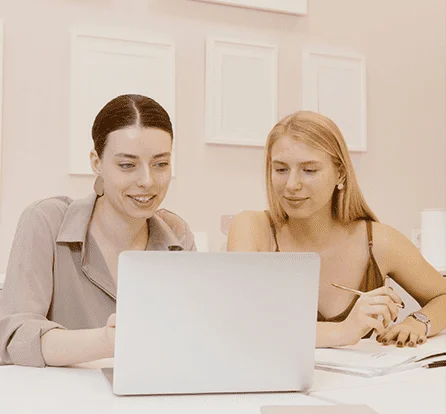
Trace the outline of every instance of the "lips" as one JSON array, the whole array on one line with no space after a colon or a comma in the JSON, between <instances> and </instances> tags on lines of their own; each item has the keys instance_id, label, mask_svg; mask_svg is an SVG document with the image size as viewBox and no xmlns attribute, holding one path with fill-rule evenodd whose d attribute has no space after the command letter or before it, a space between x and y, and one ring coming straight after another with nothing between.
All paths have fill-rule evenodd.
<instances>
[{"instance_id":1,"label":"lips","mask_svg":"<svg viewBox=\"0 0 446 414\"><path fill-rule=\"evenodd\" d=\"M303 201L308 199L308 197L285 197L287 196L284 197L287 201L292 202L298 202Z\"/></svg>"},{"instance_id":2,"label":"lips","mask_svg":"<svg viewBox=\"0 0 446 414\"><path fill-rule=\"evenodd\" d=\"M154 195L129 195L129 197L133 200L137 201L139 203L148 203L156 196Z\"/></svg>"}]
</instances>

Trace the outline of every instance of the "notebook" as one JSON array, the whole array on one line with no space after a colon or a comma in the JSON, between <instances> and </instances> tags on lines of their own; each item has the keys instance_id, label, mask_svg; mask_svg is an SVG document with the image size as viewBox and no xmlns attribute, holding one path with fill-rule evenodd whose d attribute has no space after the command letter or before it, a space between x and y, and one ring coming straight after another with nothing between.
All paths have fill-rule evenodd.
<instances>
[{"instance_id":1,"label":"notebook","mask_svg":"<svg viewBox=\"0 0 446 414\"><path fill-rule=\"evenodd\" d=\"M398 348L394 345L385 346L380 344L373 340L362 340L368 342L360 344L362 349L358 349L358 345L336 348L322 348L316 349L315 356L315 368L321 370L336 372L367 377L377 376L421 367L427 364L446 359L446 335L442 334L428 340L426 344L413 348L408 347Z\"/></svg>"}]
</instances>

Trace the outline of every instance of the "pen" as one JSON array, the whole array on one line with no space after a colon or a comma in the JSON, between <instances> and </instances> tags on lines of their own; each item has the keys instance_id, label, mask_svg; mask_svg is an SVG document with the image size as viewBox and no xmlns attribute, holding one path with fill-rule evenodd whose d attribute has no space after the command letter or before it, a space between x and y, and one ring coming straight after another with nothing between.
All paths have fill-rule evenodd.
<instances>
[{"instance_id":1,"label":"pen","mask_svg":"<svg viewBox=\"0 0 446 414\"><path fill-rule=\"evenodd\" d=\"M364 292L354 289L341 285L334 283L331 285L342 290L345 290L355 294L359 296L361 296L367 292ZM396 306L402 309L404 309L404 303L400 304L401 303L396 303Z\"/></svg>"},{"instance_id":2,"label":"pen","mask_svg":"<svg viewBox=\"0 0 446 414\"><path fill-rule=\"evenodd\" d=\"M424 365L423 364L422 368L429 368L446 367L446 360L441 360L443 361L438 361Z\"/></svg>"}]
</instances>

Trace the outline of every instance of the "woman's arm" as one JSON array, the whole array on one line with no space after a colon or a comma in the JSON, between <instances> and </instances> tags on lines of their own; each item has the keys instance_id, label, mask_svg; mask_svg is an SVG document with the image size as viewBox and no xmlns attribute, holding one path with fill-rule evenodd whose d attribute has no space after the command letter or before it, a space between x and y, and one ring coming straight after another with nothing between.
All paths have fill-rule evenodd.
<instances>
[{"instance_id":1,"label":"woman's arm","mask_svg":"<svg viewBox=\"0 0 446 414\"><path fill-rule=\"evenodd\" d=\"M244 211L240 213L233 219L228 236L227 251L240 251L244 252L259 251L268 251L270 243L269 242L270 233L268 220L264 212L248 211Z\"/></svg>"},{"instance_id":2,"label":"woman's arm","mask_svg":"<svg viewBox=\"0 0 446 414\"><path fill-rule=\"evenodd\" d=\"M446 328L446 279L426 261L417 248L401 233L389 226L374 222L374 251L378 262L389 276L393 279L413 297L417 300L422 307L420 311L430 319L431 325L429 336L433 336ZM424 324L411 317L402 322L409 327L418 326L421 331L426 328Z\"/></svg>"},{"instance_id":3,"label":"woman's arm","mask_svg":"<svg viewBox=\"0 0 446 414\"><path fill-rule=\"evenodd\" d=\"M115 321L115 313L109 317L105 327L95 329L69 330L54 329L49 331L41 337L41 344L42 354L46 365L55 366L63 366L92 361L94 360L113 357L114 353Z\"/></svg>"}]
</instances>

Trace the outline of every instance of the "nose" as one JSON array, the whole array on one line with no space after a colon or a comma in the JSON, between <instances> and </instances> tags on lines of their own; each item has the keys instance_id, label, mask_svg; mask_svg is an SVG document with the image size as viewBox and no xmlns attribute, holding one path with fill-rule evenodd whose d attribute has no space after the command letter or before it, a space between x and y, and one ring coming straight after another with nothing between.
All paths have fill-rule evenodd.
<instances>
[{"instance_id":1,"label":"nose","mask_svg":"<svg viewBox=\"0 0 446 414\"><path fill-rule=\"evenodd\" d=\"M152 186L154 181L151 173L150 166L146 165L143 166L142 165L138 173L137 182L137 186L141 188L149 188Z\"/></svg>"},{"instance_id":2,"label":"nose","mask_svg":"<svg viewBox=\"0 0 446 414\"><path fill-rule=\"evenodd\" d=\"M289 176L286 184L286 188L289 192L293 192L302 190L302 186L303 187L300 175L297 170L296 172L291 172Z\"/></svg>"}]
</instances>

